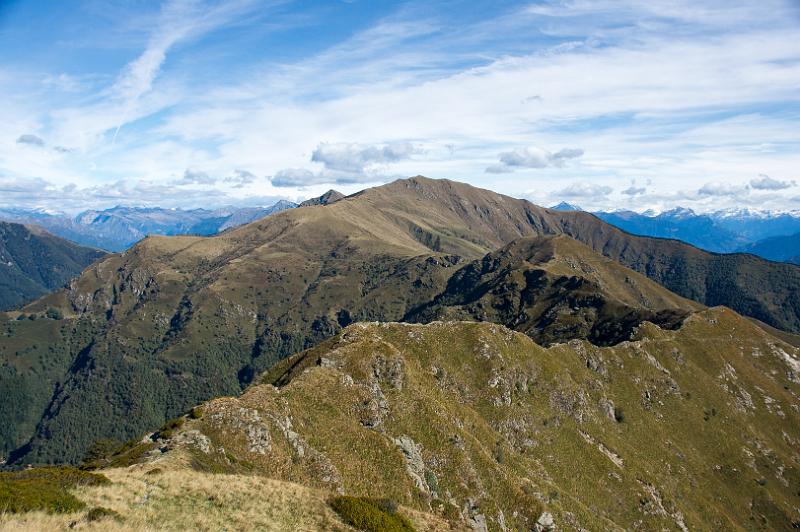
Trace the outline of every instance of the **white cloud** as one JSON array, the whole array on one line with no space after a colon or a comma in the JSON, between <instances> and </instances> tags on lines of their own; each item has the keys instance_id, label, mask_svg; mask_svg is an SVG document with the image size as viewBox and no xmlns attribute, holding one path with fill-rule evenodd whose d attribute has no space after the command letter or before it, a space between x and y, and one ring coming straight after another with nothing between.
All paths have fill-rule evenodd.
<instances>
[{"instance_id":1,"label":"white cloud","mask_svg":"<svg viewBox=\"0 0 800 532\"><path fill-rule=\"evenodd\" d=\"M420 149L407 142L395 142L395 143L372 145L365 145L354 143L320 143L312 153L311 161L321 163L329 170L356 173L361 173L373 168L408 159L414 155L420 153Z\"/></svg>"},{"instance_id":2,"label":"white cloud","mask_svg":"<svg viewBox=\"0 0 800 532\"><path fill-rule=\"evenodd\" d=\"M782 190L796 186L796 181L787 181L775 179L763 174L758 177L760 178L752 179L749 184L752 188L758 190Z\"/></svg>"},{"instance_id":3,"label":"white cloud","mask_svg":"<svg viewBox=\"0 0 800 532\"><path fill-rule=\"evenodd\" d=\"M793 1L772 0L756 5L751 2L578 2L541 2L536 10L499 14L478 23L448 26L447 18L411 17L404 11L325 49L304 48L302 58L275 60L266 55L223 76L190 76L184 72L206 49L188 50L207 32L227 24L248 25L243 14L253 3L171 3L151 26L143 48L103 91L84 93L100 82L73 85L67 77L58 82L77 91L49 100L9 81L16 73L0 73L0 171L14 177L40 176L52 183L74 182L85 188L114 179L151 181L180 179L186 168L201 168L233 197L278 194L287 188L314 187L334 183L352 187L418 173L463 180L516 196L536 187L545 195L559 191L566 182L581 180L618 191L602 200L632 206L747 202L756 197L777 206L798 206L791 197L775 198L751 182L758 173L787 177L800 166L800 131L795 110L800 103L800 44ZM73 146L76 151L32 150L13 141L22 131L37 131L53 146ZM704 183L728 182L742 193L722 195ZM272 179L234 179L238 168ZM654 181L645 187L629 185L632 178L650 175ZM425 152L408 154L399 149L411 140ZM121 123L127 124L112 148L109 134ZM523 168L537 169L522 178L507 173ZM528 146L532 139L555 152ZM547 34L546 42L531 36Z\"/></svg>"},{"instance_id":4,"label":"white cloud","mask_svg":"<svg viewBox=\"0 0 800 532\"><path fill-rule=\"evenodd\" d=\"M194 169L186 169L182 178L173 182L176 185L214 185L217 181L217 179L211 176L206 172Z\"/></svg>"},{"instance_id":5,"label":"white cloud","mask_svg":"<svg viewBox=\"0 0 800 532\"><path fill-rule=\"evenodd\" d=\"M56 207L61 211L76 212L92 208L99 209L112 207L117 205L174 207L191 208L200 206L210 208L234 204L245 206L269 206L282 199L292 199L283 194L267 195L252 195L246 198L237 198L217 188L190 188L174 184L166 184L142 180L123 180L83 187L74 183L58 184L39 178L27 179L11 179L0 176L0 208L16 207L27 208Z\"/></svg>"},{"instance_id":6,"label":"white cloud","mask_svg":"<svg viewBox=\"0 0 800 532\"><path fill-rule=\"evenodd\" d=\"M538 147L523 147L499 154L499 164L493 165L486 169L486 173L508 173L520 168L534 168L539 169L549 167L563 167L569 159L581 157L584 153L583 149L571 148L565 148L553 153Z\"/></svg>"},{"instance_id":7,"label":"white cloud","mask_svg":"<svg viewBox=\"0 0 800 532\"><path fill-rule=\"evenodd\" d=\"M303 189L310 186L326 184L349 185L374 183L383 181L385 177L368 174L364 174L341 172L334 172L325 170L317 172L302 168L287 168L277 172L270 179L272 185L279 188L294 187Z\"/></svg>"},{"instance_id":8,"label":"white cloud","mask_svg":"<svg viewBox=\"0 0 800 532\"><path fill-rule=\"evenodd\" d=\"M17 138L16 143L21 144L25 144L35 146L42 147L46 144L43 139L35 135L31 134L24 134Z\"/></svg>"},{"instance_id":9,"label":"white cloud","mask_svg":"<svg viewBox=\"0 0 800 532\"><path fill-rule=\"evenodd\" d=\"M577 182L571 184L564 188L553 193L552 195L557 198L574 198L601 199L607 196L613 192L613 188L608 186L586 182Z\"/></svg>"},{"instance_id":10,"label":"white cloud","mask_svg":"<svg viewBox=\"0 0 800 532\"><path fill-rule=\"evenodd\" d=\"M243 188L248 185L255 183L258 179L256 175L246 170L236 169L233 174L223 179L224 182L229 183L235 188Z\"/></svg>"},{"instance_id":11,"label":"white cloud","mask_svg":"<svg viewBox=\"0 0 800 532\"><path fill-rule=\"evenodd\" d=\"M621 190L621 194L626 195L632 197L638 196L647 193L647 187L638 187L635 180L631 180L631 184L628 188Z\"/></svg>"},{"instance_id":12,"label":"white cloud","mask_svg":"<svg viewBox=\"0 0 800 532\"><path fill-rule=\"evenodd\" d=\"M704 184L698 191L699 196L733 196L737 197L748 194L750 188L746 185L739 185L726 182L712 182Z\"/></svg>"},{"instance_id":13,"label":"white cloud","mask_svg":"<svg viewBox=\"0 0 800 532\"><path fill-rule=\"evenodd\" d=\"M314 184L318 184L326 182L322 176L307 169L297 168L287 168L279 171L270 179L273 185L277 187L302 187Z\"/></svg>"}]
</instances>

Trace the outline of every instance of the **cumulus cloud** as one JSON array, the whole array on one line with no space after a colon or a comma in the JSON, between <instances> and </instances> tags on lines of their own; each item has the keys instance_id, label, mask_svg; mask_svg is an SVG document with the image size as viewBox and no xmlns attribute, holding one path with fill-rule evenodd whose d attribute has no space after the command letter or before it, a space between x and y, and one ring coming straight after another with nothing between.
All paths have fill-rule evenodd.
<instances>
[{"instance_id":1,"label":"cumulus cloud","mask_svg":"<svg viewBox=\"0 0 800 532\"><path fill-rule=\"evenodd\" d=\"M423 153L423 149L408 142L370 144L350 143L323 143L316 145L309 162L322 164L322 169L318 171L305 168L287 168L277 171L269 180L274 187L303 187L321 184L349 184L372 183L384 181L391 176L386 173L388 165L410 159L415 155Z\"/></svg>"},{"instance_id":2,"label":"cumulus cloud","mask_svg":"<svg viewBox=\"0 0 800 532\"><path fill-rule=\"evenodd\" d=\"M250 184L254 183L258 179L256 175L248 171L238 169L234 171L233 175L227 177L223 179L224 182L231 184L235 188L242 188Z\"/></svg>"},{"instance_id":3,"label":"cumulus cloud","mask_svg":"<svg viewBox=\"0 0 800 532\"><path fill-rule=\"evenodd\" d=\"M299 187L322 183L326 182L319 175L307 169L297 168L288 168L278 171L271 179L272 185L278 187Z\"/></svg>"},{"instance_id":4,"label":"cumulus cloud","mask_svg":"<svg viewBox=\"0 0 800 532\"><path fill-rule=\"evenodd\" d=\"M311 161L321 163L329 170L356 173L361 173L372 167L393 163L408 159L421 151L408 142L373 145L367 145L352 143L320 143L312 154Z\"/></svg>"},{"instance_id":5,"label":"cumulus cloud","mask_svg":"<svg viewBox=\"0 0 800 532\"><path fill-rule=\"evenodd\" d=\"M622 190L621 193L630 196L636 196L644 194L646 191L646 187L638 187L633 184L626 189Z\"/></svg>"},{"instance_id":6,"label":"cumulus cloud","mask_svg":"<svg viewBox=\"0 0 800 532\"><path fill-rule=\"evenodd\" d=\"M749 193L749 187L746 185L738 185L729 183L717 182L711 182L703 185L698 191L698 195L707 197L716 196L732 196L745 195Z\"/></svg>"},{"instance_id":7,"label":"cumulus cloud","mask_svg":"<svg viewBox=\"0 0 800 532\"><path fill-rule=\"evenodd\" d=\"M554 193L553 196L560 198L602 198L609 195L613 190L613 188L609 186L585 182L575 182L560 190Z\"/></svg>"},{"instance_id":8,"label":"cumulus cloud","mask_svg":"<svg viewBox=\"0 0 800 532\"><path fill-rule=\"evenodd\" d=\"M758 178L752 179L749 183L752 188L758 190L767 190L771 191L787 189L796 186L796 181L780 180L772 178L769 176L761 173Z\"/></svg>"},{"instance_id":9,"label":"cumulus cloud","mask_svg":"<svg viewBox=\"0 0 800 532\"><path fill-rule=\"evenodd\" d=\"M569 160L581 157L584 153L583 149L575 148L565 148L553 153L538 147L522 147L507 152L503 152L498 155L499 163L486 168L486 173L509 173L519 168L534 168L539 169L549 167L564 167Z\"/></svg>"},{"instance_id":10,"label":"cumulus cloud","mask_svg":"<svg viewBox=\"0 0 800 532\"><path fill-rule=\"evenodd\" d=\"M45 141L41 138L33 134L24 134L17 138L16 142L19 144L24 144L42 147L45 145Z\"/></svg>"},{"instance_id":11,"label":"cumulus cloud","mask_svg":"<svg viewBox=\"0 0 800 532\"><path fill-rule=\"evenodd\" d=\"M273 186L282 188L291 187L303 187L321 184L347 184L374 183L381 180L383 177L370 174L349 173L324 171L316 172L303 168L287 168L277 172L271 177L270 181Z\"/></svg>"},{"instance_id":12,"label":"cumulus cloud","mask_svg":"<svg viewBox=\"0 0 800 532\"><path fill-rule=\"evenodd\" d=\"M217 181L217 179L211 176L206 172L194 169L187 169L181 179L173 182L176 185L214 185Z\"/></svg>"},{"instance_id":13,"label":"cumulus cloud","mask_svg":"<svg viewBox=\"0 0 800 532\"><path fill-rule=\"evenodd\" d=\"M631 179L631 184L628 188L621 191L622 194L627 195L632 197L642 195L647 192L647 188L644 186L640 187L636 185L636 181Z\"/></svg>"}]
</instances>

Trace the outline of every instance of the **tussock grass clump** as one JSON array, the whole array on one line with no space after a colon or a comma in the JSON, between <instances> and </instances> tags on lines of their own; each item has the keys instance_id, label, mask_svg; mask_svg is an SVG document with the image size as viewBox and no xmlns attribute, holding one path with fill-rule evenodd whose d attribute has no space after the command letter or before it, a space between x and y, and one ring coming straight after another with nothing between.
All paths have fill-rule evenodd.
<instances>
[{"instance_id":1,"label":"tussock grass clump","mask_svg":"<svg viewBox=\"0 0 800 532\"><path fill-rule=\"evenodd\" d=\"M122 521L122 516L117 512L104 507L94 507L88 511L85 517L87 522L93 522L103 520L103 519L112 518L118 521Z\"/></svg>"},{"instance_id":2,"label":"tussock grass clump","mask_svg":"<svg viewBox=\"0 0 800 532\"><path fill-rule=\"evenodd\" d=\"M32 469L20 471L0 473L0 512L19 513L38 510L53 513L73 512L83 509L86 505L69 492L70 488L81 486L96 486L110 483L109 479L102 475L85 471L70 467L53 467Z\"/></svg>"},{"instance_id":3,"label":"tussock grass clump","mask_svg":"<svg viewBox=\"0 0 800 532\"><path fill-rule=\"evenodd\" d=\"M361 530L379 532L410 532L415 529L406 518L396 513L396 504L388 500L346 496L335 497L330 502L331 508L348 524Z\"/></svg>"}]
</instances>

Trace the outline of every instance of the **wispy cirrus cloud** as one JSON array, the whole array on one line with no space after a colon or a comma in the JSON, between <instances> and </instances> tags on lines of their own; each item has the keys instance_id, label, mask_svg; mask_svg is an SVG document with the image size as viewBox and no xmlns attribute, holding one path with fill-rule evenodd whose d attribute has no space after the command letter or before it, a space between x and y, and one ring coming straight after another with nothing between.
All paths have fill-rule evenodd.
<instances>
[{"instance_id":1,"label":"wispy cirrus cloud","mask_svg":"<svg viewBox=\"0 0 800 532\"><path fill-rule=\"evenodd\" d=\"M130 37L118 45L89 31L79 46L82 51L120 46L79 69L69 69L69 60L26 75L23 68L0 70L0 172L10 176L74 182L86 188L112 182L166 182L184 179L187 167L204 171L215 184L183 183L184 188L218 187L234 198L285 193L314 194L333 183L350 192L366 184L419 173L464 180L517 196L538 189L545 199L578 181L613 190L593 197L607 205L645 209L682 202L700 207L713 202L731 204L761 199L786 209L795 206L792 194L772 198L779 185L753 177L763 173L779 183L789 183L800 163L800 48L798 7L790 0L742 1L569 2L471 3L469 10L412 1L395 4L332 4L324 8L287 2L193 0L165 2L145 16L132 10L111 16L102 36L123 34ZM31 131L64 150L40 150L15 141ZM705 183L731 183L748 194L699 194ZM69 40L42 30L48 48L62 52L53 42ZM74 24L80 8L56 17ZM644 174L653 181L643 187L630 183ZM0 34L0 50L15 47Z\"/></svg>"}]
</instances>

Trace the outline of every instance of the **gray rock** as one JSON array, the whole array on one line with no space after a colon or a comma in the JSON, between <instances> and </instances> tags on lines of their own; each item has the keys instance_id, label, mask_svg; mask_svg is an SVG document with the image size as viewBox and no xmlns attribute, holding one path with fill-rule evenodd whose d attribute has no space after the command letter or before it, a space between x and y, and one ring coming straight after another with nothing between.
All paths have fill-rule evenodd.
<instances>
[{"instance_id":1,"label":"gray rock","mask_svg":"<svg viewBox=\"0 0 800 532\"><path fill-rule=\"evenodd\" d=\"M533 530L536 532L552 532L556 530L555 523L553 517L549 512L545 511L540 515L535 524Z\"/></svg>"}]
</instances>

